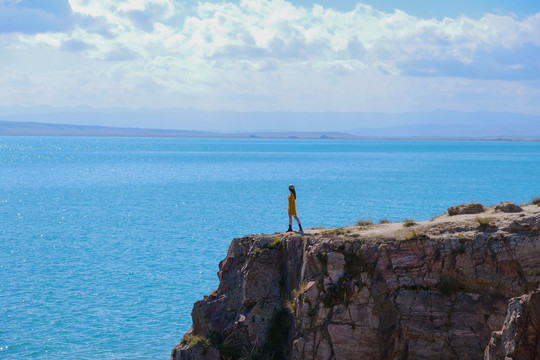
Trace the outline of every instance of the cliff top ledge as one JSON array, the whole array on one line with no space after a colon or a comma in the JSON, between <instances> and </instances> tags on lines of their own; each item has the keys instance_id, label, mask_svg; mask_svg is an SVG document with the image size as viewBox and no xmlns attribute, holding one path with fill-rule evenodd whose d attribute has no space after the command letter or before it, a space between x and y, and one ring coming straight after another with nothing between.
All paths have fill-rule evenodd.
<instances>
[{"instance_id":1,"label":"cliff top ledge","mask_svg":"<svg viewBox=\"0 0 540 360\"><path fill-rule=\"evenodd\" d=\"M514 233L526 231L540 231L540 229L534 229L525 220L532 216L540 216L540 205L530 204L518 206L510 202L504 202L500 204L488 207L475 203L462 204L448 209L461 207L461 214L451 215L447 213L434 217L430 220L417 222L412 219L408 219L403 222L391 222L386 219L376 225L369 220L359 220L357 225L352 225L335 228L326 228L316 227L305 231L302 235L320 237L322 241L334 241L338 235L344 239L377 242L381 242L401 240L410 240L415 237L434 236L441 239L455 237L457 233L467 236L472 236L479 232L495 232L500 231ZM480 212L468 213L468 209L480 205L484 209ZM284 233L276 233L268 236L282 235ZM295 231L296 236L301 233ZM264 233L258 236L265 236Z\"/></svg>"}]
</instances>

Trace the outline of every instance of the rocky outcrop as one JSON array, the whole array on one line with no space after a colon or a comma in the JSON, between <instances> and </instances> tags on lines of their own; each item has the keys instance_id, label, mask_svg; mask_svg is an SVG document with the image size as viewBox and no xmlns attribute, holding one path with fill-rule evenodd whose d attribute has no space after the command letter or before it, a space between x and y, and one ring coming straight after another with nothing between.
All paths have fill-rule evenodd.
<instances>
[{"instance_id":1,"label":"rocky outcrop","mask_svg":"<svg viewBox=\"0 0 540 360\"><path fill-rule=\"evenodd\" d=\"M520 212L524 210L519 206L511 202L507 201L508 202L501 202L499 205L495 206L495 210L509 213Z\"/></svg>"},{"instance_id":2,"label":"rocky outcrop","mask_svg":"<svg viewBox=\"0 0 540 360\"><path fill-rule=\"evenodd\" d=\"M448 215L452 216L459 215L472 214L476 214L484 212L484 208L482 204L476 203L464 203L466 204L455 205L457 206L450 207L447 209L448 213Z\"/></svg>"},{"instance_id":3,"label":"rocky outcrop","mask_svg":"<svg viewBox=\"0 0 540 360\"><path fill-rule=\"evenodd\" d=\"M535 206L524 206L521 213L503 213L491 208L485 210L492 226L485 227L475 215L442 216L407 228L399 223L307 230L306 234L290 233L250 236L233 240L226 257L220 264L218 290L195 303L192 313L193 327L171 354L172 359L337 359L481 359L493 333L503 328L509 299L536 290L540 282L540 210Z\"/></svg>"},{"instance_id":4,"label":"rocky outcrop","mask_svg":"<svg viewBox=\"0 0 540 360\"><path fill-rule=\"evenodd\" d=\"M511 299L509 303L508 310L502 330L493 333L488 346L485 351L484 360L503 360L507 359L522 360L533 360L540 359L540 291L536 291L531 294Z\"/></svg>"}]
</instances>

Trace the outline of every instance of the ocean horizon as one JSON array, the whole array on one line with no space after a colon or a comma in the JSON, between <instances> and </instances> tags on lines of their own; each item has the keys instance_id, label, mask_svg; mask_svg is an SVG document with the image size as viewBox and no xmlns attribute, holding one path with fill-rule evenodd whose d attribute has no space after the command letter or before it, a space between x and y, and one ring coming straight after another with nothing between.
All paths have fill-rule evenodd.
<instances>
[{"instance_id":1,"label":"ocean horizon","mask_svg":"<svg viewBox=\"0 0 540 360\"><path fill-rule=\"evenodd\" d=\"M218 262L225 257L231 239L249 234L284 232L288 226L287 207L288 184L296 186L298 215L304 228L346 226L362 219L401 221L408 218L423 221L445 212L449 206L472 201L490 205L505 201L524 204L540 194L540 143L534 142L250 139L167 138L0 137L0 303L0 359L58 359L76 357L82 359L165 359L190 326L192 303L217 287Z\"/></svg>"}]
</instances>

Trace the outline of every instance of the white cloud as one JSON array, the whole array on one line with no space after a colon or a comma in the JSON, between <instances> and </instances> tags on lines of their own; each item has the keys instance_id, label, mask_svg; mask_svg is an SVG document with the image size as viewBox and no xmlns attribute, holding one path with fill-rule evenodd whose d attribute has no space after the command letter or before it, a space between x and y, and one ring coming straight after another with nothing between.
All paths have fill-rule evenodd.
<instances>
[{"instance_id":1,"label":"white cloud","mask_svg":"<svg viewBox=\"0 0 540 360\"><path fill-rule=\"evenodd\" d=\"M522 56L527 51L535 52L540 46L540 13L522 19L488 14L477 20L464 16L439 20L419 18L398 10L387 13L359 3L352 11L342 12L316 5L309 9L295 6L284 0L242 0L238 2L213 2L181 3L170 0L68 0L74 15L74 27L64 32L0 35L0 54L15 48L17 56L24 56L24 51L43 54L71 52L65 61L69 70L61 71L55 67L48 71L41 66L33 73L32 64L18 65L15 54L0 61L0 69L19 73L19 78L33 79L35 97L58 105L69 100L92 105L105 101L120 105L175 106L198 106L203 108L384 111L405 111L437 106L481 111L495 105L502 109L501 99L516 99L516 104L530 112L540 113L540 108L534 100L524 105L522 99L531 99L538 94L538 83L521 81L526 74L536 81L540 80L540 70L531 68L531 63L505 54ZM21 89L4 98L5 102L22 103L27 102ZM37 95L43 85L63 82L62 86L55 87L54 95ZM487 72L479 78L471 74L481 67ZM3 79L14 86L22 87L21 82ZM77 64L88 70L74 71ZM474 94L474 100L467 100L466 94Z\"/></svg>"}]
</instances>

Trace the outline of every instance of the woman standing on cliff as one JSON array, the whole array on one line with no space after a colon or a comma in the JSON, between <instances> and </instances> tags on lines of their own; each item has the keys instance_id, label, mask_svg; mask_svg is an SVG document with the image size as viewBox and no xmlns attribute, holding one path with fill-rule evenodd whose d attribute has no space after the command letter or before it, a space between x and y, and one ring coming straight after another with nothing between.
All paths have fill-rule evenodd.
<instances>
[{"instance_id":1,"label":"woman standing on cliff","mask_svg":"<svg viewBox=\"0 0 540 360\"><path fill-rule=\"evenodd\" d=\"M289 222L289 226L287 232L292 232L292 217L294 216L298 224L301 233L303 230L299 219L297 216L295 204L296 197L296 193L294 185L290 184L292 185L289 185L289 189L290 193L288 197L288 208Z\"/></svg>"}]
</instances>

